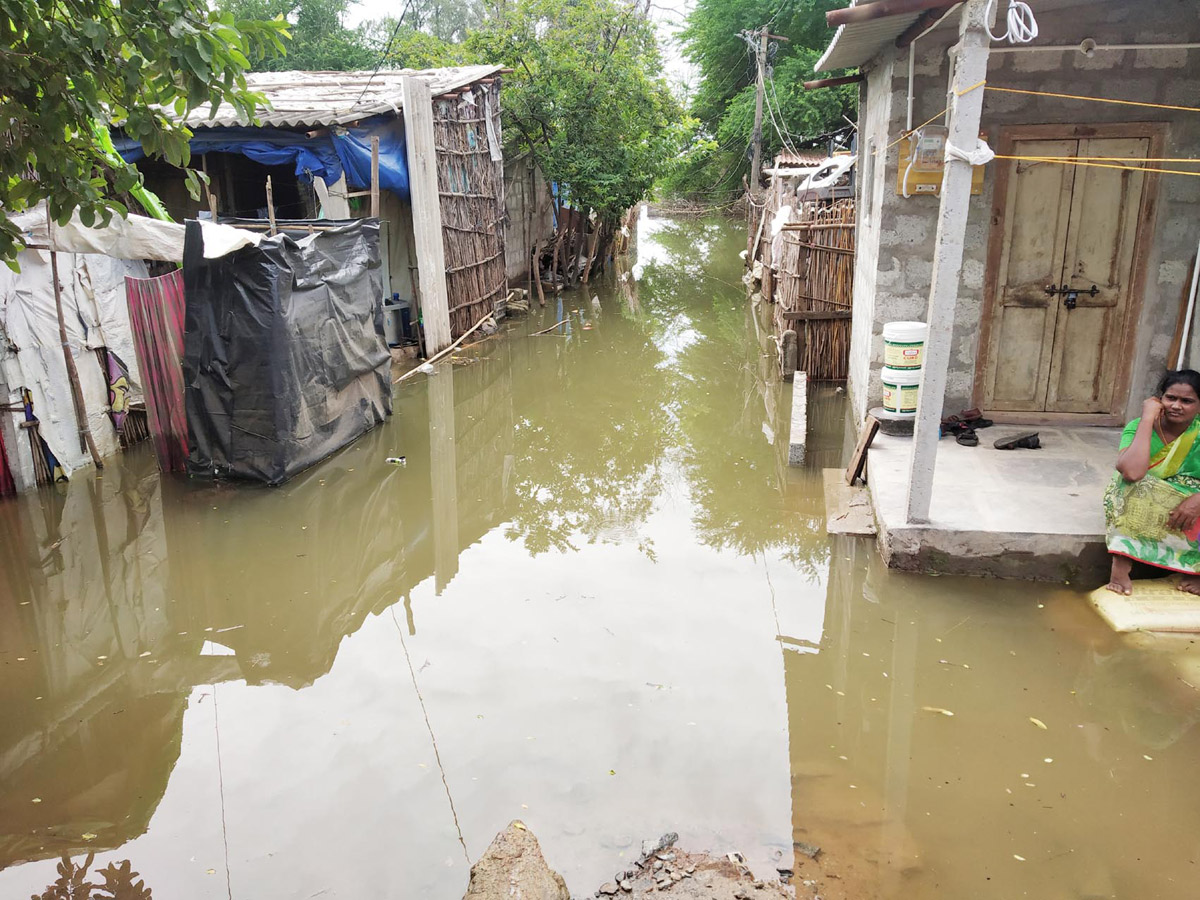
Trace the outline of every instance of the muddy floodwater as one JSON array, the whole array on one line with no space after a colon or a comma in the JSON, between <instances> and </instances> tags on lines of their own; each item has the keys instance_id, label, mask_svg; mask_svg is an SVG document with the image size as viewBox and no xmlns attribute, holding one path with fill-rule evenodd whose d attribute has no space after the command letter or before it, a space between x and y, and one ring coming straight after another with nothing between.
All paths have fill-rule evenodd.
<instances>
[{"instance_id":1,"label":"muddy floodwater","mask_svg":"<svg viewBox=\"0 0 1200 900\"><path fill-rule=\"evenodd\" d=\"M826 536L820 469L845 463L845 401L834 385L812 387L808 469L786 467L790 388L774 378L769 341L752 315L739 279L743 235L737 222L642 220L634 270L549 302L430 376L416 375L397 388L395 416L383 427L278 489L161 478L146 446L66 485L0 504L0 900L22 900L47 889L61 856L130 865L161 900L462 897L470 863L512 818L525 820L574 894L584 898L638 855L642 839L677 830L686 848L741 852L761 877L793 867L799 896L835 898L1196 898L1200 866L1199 705L1189 639L1117 638L1086 607L1083 587L889 574L870 541ZM796 842L823 848L818 862L793 849ZM528 336L567 317L556 334Z\"/></svg>"}]
</instances>

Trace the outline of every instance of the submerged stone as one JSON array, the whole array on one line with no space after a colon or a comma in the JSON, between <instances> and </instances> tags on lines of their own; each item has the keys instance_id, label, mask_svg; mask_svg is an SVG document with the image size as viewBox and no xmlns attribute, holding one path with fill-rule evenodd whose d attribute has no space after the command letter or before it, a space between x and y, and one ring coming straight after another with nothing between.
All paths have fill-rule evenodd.
<instances>
[{"instance_id":1,"label":"submerged stone","mask_svg":"<svg viewBox=\"0 0 1200 900\"><path fill-rule=\"evenodd\" d=\"M549 867L544 858L537 840L521 821L513 820L505 830L499 833L488 848L471 869L470 880L464 900L498 900L519 897L523 900L571 900L563 878Z\"/></svg>"}]
</instances>

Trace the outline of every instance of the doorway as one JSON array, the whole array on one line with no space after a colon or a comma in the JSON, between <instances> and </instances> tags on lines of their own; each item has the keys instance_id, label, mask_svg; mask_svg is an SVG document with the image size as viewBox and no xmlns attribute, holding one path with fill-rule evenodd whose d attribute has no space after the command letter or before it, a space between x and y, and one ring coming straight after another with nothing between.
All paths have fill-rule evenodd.
<instances>
[{"instance_id":1,"label":"doorway","mask_svg":"<svg viewBox=\"0 0 1200 900\"><path fill-rule=\"evenodd\" d=\"M995 187L983 319L976 379L976 403L1010 421L1045 422L1083 420L1099 424L1119 423L1126 401L1142 287L1145 252L1152 222L1157 176L1121 167L1161 156L1163 126L1152 124L1124 124L1104 126L1024 126L1002 131L997 154L1021 159L1002 160ZM1093 159L1096 165L1080 166L1051 161L1064 158Z\"/></svg>"}]
</instances>

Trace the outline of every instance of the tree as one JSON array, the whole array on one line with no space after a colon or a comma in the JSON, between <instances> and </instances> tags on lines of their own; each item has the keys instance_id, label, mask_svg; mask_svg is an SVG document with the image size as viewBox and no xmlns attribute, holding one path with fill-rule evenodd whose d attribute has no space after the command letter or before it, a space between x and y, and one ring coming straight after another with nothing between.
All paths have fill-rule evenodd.
<instances>
[{"instance_id":1,"label":"tree","mask_svg":"<svg viewBox=\"0 0 1200 900\"><path fill-rule=\"evenodd\" d=\"M223 8L242 19L267 20L279 18L287 22L290 35L285 41L285 55L271 54L252 59L253 68L258 71L310 70L315 71L346 71L373 69L378 61L379 49L370 38L366 28L350 29L344 23L346 13L356 0L224 0Z\"/></svg>"},{"instance_id":2,"label":"tree","mask_svg":"<svg viewBox=\"0 0 1200 900\"><path fill-rule=\"evenodd\" d=\"M46 200L51 218L64 225L76 210L84 224L107 223L113 213L125 214L127 208L111 196L126 193L141 182L136 168L109 158L104 149L108 123L118 123L151 154L183 167L189 162L189 129L172 120L205 103L227 103L250 119L262 97L248 89L244 76L252 57L282 50L283 22L240 21L230 13L213 11L201 0L0 0L0 28L5 32L0 50L0 120L6 124L0 138L0 255L11 267L24 242L9 216Z\"/></svg>"},{"instance_id":3,"label":"tree","mask_svg":"<svg viewBox=\"0 0 1200 900\"><path fill-rule=\"evenodd\" d=\"M802 87L832 35L825 22L825 11L846 5L844 0L791 0L782 4L777 0L698 0L681 35L686 55L699 69L699 82L689 110L701 123L704 140L694 150L688 166L674 177L671 187L678 192L722 198L739 194L741 177L750 169L748 152L753 134L756 71L753 45L741 35L769 23L771 32L788 38L788 42L770 42L763 126L764 159L769 159L783 147L811 146L819 135L845 126L844 115L853 116L857 106L857 88L846 86L809 92Z\"/></svg>"},{"instance_id":4,"label":"tree","mask_svg":"<svg viewBox=\"0 0 1200 900\"><path fill-rule=\"evenodd\" d=\"M624 211L643 198L689 137L681 108L662 77L662 63L654 30L638 0L517 0L502 7L482 30L471 33L464 44L465 57L505 64L514 70L504 81L505 148L510 159L528 153L549 180L559 183L575 207L592 209L607 225L617 222Z\"/></svg>"}]
</instances>

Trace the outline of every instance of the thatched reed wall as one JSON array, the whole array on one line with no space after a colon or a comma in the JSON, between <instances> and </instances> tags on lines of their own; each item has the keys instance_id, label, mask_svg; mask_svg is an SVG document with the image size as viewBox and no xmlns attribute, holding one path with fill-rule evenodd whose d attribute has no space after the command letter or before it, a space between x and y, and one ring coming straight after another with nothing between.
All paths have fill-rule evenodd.
<instances>
[{"instance_id":1,"label":"thatched reed wall","mask_svg":"<svg viewBox=\"0 0 1200 900\"><path fill-rule=\"evenodd\" d=\"M506 290L504 173L501 153L500 76L473 83L456 92L434 99L434 130L446 266L449 309L452 337L460 336L493 309Z\"/></svg>"}]
</instances>

